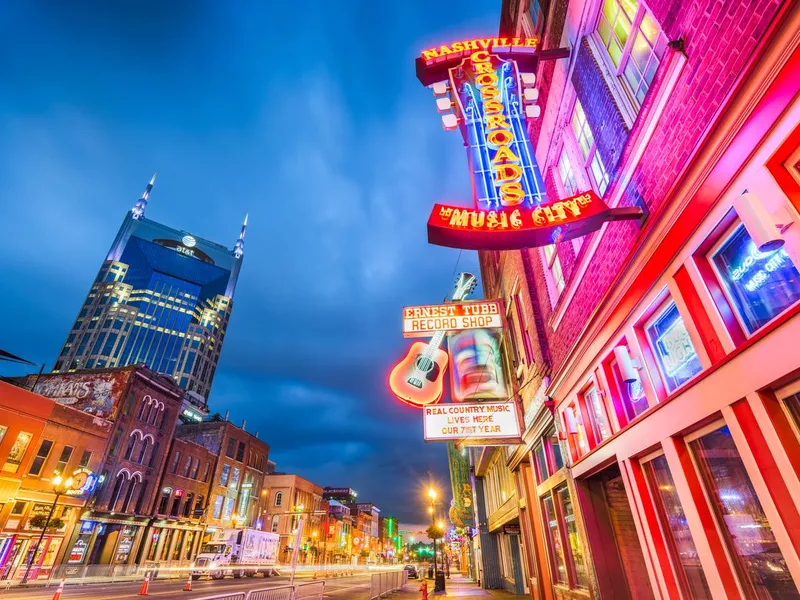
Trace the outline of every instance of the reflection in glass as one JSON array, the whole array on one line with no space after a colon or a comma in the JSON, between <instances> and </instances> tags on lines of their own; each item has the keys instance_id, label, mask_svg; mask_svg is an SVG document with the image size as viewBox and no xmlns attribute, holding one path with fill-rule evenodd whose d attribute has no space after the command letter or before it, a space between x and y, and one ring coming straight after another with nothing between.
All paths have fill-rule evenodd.
<instances>
[{"instance_id":1,"label":"reflection in glass","mask_svg":"<svg viewBox=\"0 0 800 600\"><path fill-rule=\"evenodd\" d=\"M689 443L712 501L713 507L737 567L742 583L748 590L747 596L762 599L779 599L800 598L770 525L763 510L727 427L723 427Z\"/></svg>"},{"instance_id":2,"label":"reflection in glass","mask_svg":"<svg viewBox=\"0 0 800 600\"><path fill-rule=\"evenodd\" d=\"M587 403L592 411L595 435L598 443L610 437L611 431L602 401L595 387L590 387L585 393L585 398Z\"/></svg>"},{"instance_id":3,"label":"reflection in glass","mask_svg":"<svg viewBox=\"0 0 800 600\"><path fill-rule=\"evenodd\" d=\"M702 367L683 320L675 304L671 303L647 328L647 335L658 362L658 366L668 390L671 392L701 371Z\"/></svg>"},{"instance_id":4,"label":"reflection in glass","mask_svg":"<svg viewBox=\"0 0 800 600\"><path fill-rule=\"evenodd\" d=\"M665 456L662 455L645 464L647 474L656 502L657 513L663 528L669 539L672 552L683 571L686 584L690 592L690 598L701 600L711 598L711 594L679 498Z\"/></svg>"},{"instance_id":5,"label":"reflection in glass","mask_svg":"<svg viewBox=\"0 0 800 600\"><path fill-rule=\"evenodd\" d=\"M576 585L580 587L588 587L588 576L585 565L581 544L578 533L570 495L567 487L561 487L557 492L567 529L568 540L570 547L570 556L576 579Z\"/></svg>"},{"instance_id":6,"label":"reflection in glass","mask_svg":"<svg viewBox=\"0 0 800 600\"><path fill-rule=\"evenodd\" d=\"M568 581L564 553L555 512L552 496L548 495L542 498L543 511L547 527L548 542L549 552L556 583L567 585Z\"/></svg>"}]
</instances>

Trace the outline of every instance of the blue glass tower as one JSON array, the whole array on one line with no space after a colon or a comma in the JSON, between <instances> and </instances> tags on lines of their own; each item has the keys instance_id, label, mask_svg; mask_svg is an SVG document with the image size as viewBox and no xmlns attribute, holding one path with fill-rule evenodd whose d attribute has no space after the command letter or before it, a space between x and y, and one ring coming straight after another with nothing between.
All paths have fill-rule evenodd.
<instances>
[{"instance_id":1,"label":"blue glass tower","mask_svg":"<svg viewBox=\"0 0 800 600\"><path fill-rule=\"evenodd\" d=\"M155 181L154 175L142 196L127 215L77 317L54 367L54 373L123 366L144 363L154 370L171 376L187 391L206 399L210 390L233 305L233 295L243 258L247 216L244 221L238 240L231 249L145 218L145 209Z\"/></svg>"}]
</instances>

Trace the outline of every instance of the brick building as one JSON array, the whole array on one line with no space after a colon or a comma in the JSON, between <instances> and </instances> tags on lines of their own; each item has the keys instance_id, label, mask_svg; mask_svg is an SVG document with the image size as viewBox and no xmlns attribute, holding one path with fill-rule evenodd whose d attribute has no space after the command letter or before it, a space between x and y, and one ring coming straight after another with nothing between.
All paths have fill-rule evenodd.
<instances>
[{"instance_id":1,"label":"brick building","mask_svg":"<svg viewBox=\"0 0 800 600\"><path fill-rule=\"evenodd\" d=\"M541 36L543 49L570 48L570 58L541 62L536 74L542 115L529 129L549 197L564 198L592 188L610 207L640 206L645 222L609 223L591 235L541 248L480 254L486 296L504 298L509 313L502 352L525 414L523 446L474 451L482 584L508 587L541 598L800 598L800 443L800 358L790 349L800 330L800 97L800 4L776 0L729 2L524 0L502 3L501 36ZM492 533L514 522L520 521L507 555Z\"/></svg>"},{"instance_id":2,"label":"brick building","mask_svg":"<svg viewBox=\"0 0 800 600\"><path fill-rule=\"evenodd\" d=\"M93 488L113 423L57 403L5 382L0 383L0 459L2 466L0 473L0 577L18 579L24 576L29 561L31 565L29 578L48 577L52 567L60 563L68 546L63 542L68 539ZM61 525L47 530L34 556L34 549L42 531L30 522L36 516L48 516L52 508L52 518ZM55 493L52 478L60 474L65 481L71 477L75 483L67 493L60 495L54 508Z\"/></svg>"},{"instance_id":3,"label":"brick building","mask_svg":"<svg viewBox=\"0 0 800 600\"><path fill-rule=\"evenodd\" d=\"M298 562L312 562L315 558L314 547L319 548L319 541L324 535L324 525L328 523L329 503L323 499L323 488L295 474L274 473L264 478L264 506L262 510L264 529L280 535L279 560L286 562L290 561L301 516L304 521Z\"/></svg>"}]
</instances>

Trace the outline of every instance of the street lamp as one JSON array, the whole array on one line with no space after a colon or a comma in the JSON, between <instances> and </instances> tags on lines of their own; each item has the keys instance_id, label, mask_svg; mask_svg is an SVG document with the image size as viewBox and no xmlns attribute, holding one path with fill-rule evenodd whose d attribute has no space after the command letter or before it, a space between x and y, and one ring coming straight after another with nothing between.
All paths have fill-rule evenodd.
<instances>
[{"instance_id":1,"label":"street lamp","mask_svg":"<svg viewBox=\"0 0 800 600\"><path fill-rule=\"evenodd\" d=\"M27 567L21 583L26 584L28 580L32 564L40 547L51 520L57 504L59 497L67 491L72 488L73 480L70 476L64 481L60 474L56 474L51 480L55 497L41 533L33 550L29 557Z\"/></svg>"}]
</instances>

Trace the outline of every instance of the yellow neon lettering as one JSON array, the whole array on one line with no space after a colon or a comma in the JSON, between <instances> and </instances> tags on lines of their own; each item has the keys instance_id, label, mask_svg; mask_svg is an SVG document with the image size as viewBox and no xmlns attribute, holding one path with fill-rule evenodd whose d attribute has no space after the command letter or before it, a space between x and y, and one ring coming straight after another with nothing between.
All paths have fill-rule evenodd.
<instances>
[{"instance_id":1,"label":"yellow neon lettering","mask_svg":"<svg viewBox=\"0 0 800 600\"><path fill-rule=\"evenodd\" d=\"M489 132L486 137L490 145L496 146L500 146L507 145L513 141L513 134L509 131L505 129L497 129Z\"/></svg>"},{"instance_id":2,"label":"yellow neon lettering","mask_svg":"<svg viewBox=\"0 0 800 600\"><path fill-rule=\"evenodd\" d=\"M558 203L563 205L572 215L576 217L581 214L581 210L577 201L575 200L569 200Z\"/></svg>"},{"instance_id":3,"label":"yellow neon lettering","mask_svg":"<svg viewBox=\"0 0 800 600\"><path fill-rule=\"evenodd\" d=\"M539 206L532 211L531 216L534 224L538 226L542 226L546 224L546 220L543 215L543 210L541 206Z\"/></svg>"},{"instance_id":4,"label":"yellow neon lettering","mask_svg":"<svg viewBox=\"0 0 800 600\"><path fill-rule=\"evenodd\" d=\"M496 100L486 100L484 103L484 111L486 115L495 113L502 112L504 107L500 101Z\"/></svg>"},{"instance_id":5,"label":"yellow neon lettering","mask_svg":"<svg viewBox=\"0 0 800 600\"><path fill-rule=\"evenodd\" d=\"M514 162L519 162L520 159L516 156L509 146L505 145L499 147L495 155L490 162L495 163L499 163L503 161Z\"/></svg>"},{"instance_id":6,"label":"yellow neon lettering","mask_svg":"<svg viewBox=\"0 0 800 600\"><path fill-rule=\"evenodd\" d=\"M472 228L478 228L483 227L485 219L485 212L478 210L480 211L472 211L470 219L470 224Z\"/></svg>"},{"instance_id":7,"label":"yellow neon lettering","mask_svg":"<svg viewBox=\"0 0 800 600\"><path fill-rule=\"evenodd\" d=\"M480 92L481 98L485 100L488 99L494 99L500 96L500 92L496 86L484 86L480 88Z\"/></svg>"},{"instance_id":8,"label":"yellow neon lettering","mask_svg":"<svg viewBox=\"0 0 800 600\"><path fill-rule=\"evenodd\" d=\"M510 206L517 205L523 202L525 195L520 182L511 182L500 185L501 203L506 206Z\"/></svg>"},{"instance_id":9,"label":"yellow neon lettering","mask_svg":"<svg viewBox=\"0 0 800 600\"><path fill-rule=\"evenodd\" d=\"M487 115L485 121L487 130L491 130L495 129L500 128L510 129L510 124L506 120L505 115L501 113L502 114L495 114Z\"/></svg>"},{"instance_id":10,"label":"yellow neon lettering","mask_svg":"<svg viewBox=\"0 0 800 600\"><path fill-rule=\"evenodd\" d=\"M488 49L492 42L492 41L493 40L484 38L477 41L482 48L487 49Z\"/></svg>"},{"instance_id":11,"label":"yellow neon lettering","mask_svg":"<svg viewBox=\"0 0 800 600\"><path fill-rule=\"evenodd\" d=\"M536 48L537 46L537 42L538 42L537 38L527 38L526 37L524 46L527 47L532 48Z\"/></svg>"},{"instance_id":12,"label":"yellow neon lettering","mask_svg":"<svg viewBox=\"0 0 800 600\"><path fill-rule=\"evenodd\" d=\"M522 175L522 170L518 165L512 164L502 164L493 166L495 174L495 180L497 184L501 184L505 182L509 182L518 181Z\"/></svg>"},{"instance_id":13,"label":"yellow neon lettering","mask_svg":"<svg viewBox=\"0 0 800 600\"><path fill-rule=\"evenodd\" d=\"M516 209L510 213L510 223L512 227L517 228L522 227L522 221L520 217L520 210Z\"/></svg>"},{"instance_id":14,"label":"yellow neon lettering","mask_svg":"<svg viewBox=\"0 0 800 600\"><path fill-rule=\"evenodd\" d=\"M489 73L493 73L495 70L490 62L480 62L473 65L473 72L477 74Z\"/></svg>"},{"instance_id":15,"label":"yellow neon lettering","mask_svg":"<svg viewBox=\"0 0 800 600\"><path fill-rule=\"evenodd\" d=\"M485 86L496 85L498 82L498 76L493 72L487 73L478 75L475 79L476 84L480 86Z\"/></svg>"},{"instance_id":16,"label":"yellow neon lettering","mask_svg":"<svg viewBox=\"0 0 800 600\"><path fill-rule=\"evenodd\" d=\"M464 44L464 50L478 50L478 48L477 44L475 40L471 40L469 41L465 41Z\"/></svg>"},{"instance_id":17,"label":"yellow neon lettering","mask_svg":"<svg viewBox=\"0 0 800 600\"><path fill-rule=\"evenodd\" d=\"M464 49L464 44L461 42L456 42L452 44L451 49L454 52L462 52Z\"/></svg>"},{"instance_id":18,"label":"yellow neon lettering","mask_svg":"<svg viewBox=\"0 0 800 600\"><path fill-rule=\"evenodd\" d=\"M437 58L439 55L436 49L430 49L432 50L427 50L422 52L422 55L425 60L428 60L433 58Z\"/></svg>"},{"instance_id":19,"label":"yellow neon lettering","mask_svg":"<svg viewBox=\"0 0 800 600\"><path fill-rule=\"evenodd\" d=\"M490 57L489 53L484 50L479 51L475 52L470 56L471 63L490 62Z\"/></svg>"},{"instance_id":20,"label":"yellow neon lettering","mask_svg":"<svg viewBox=\"0 0 800 600\"><path fill-rule=\"evenodd\" d=\"M450 227L467 227L469 223L469 215L470 211L464 210L455 209L449 223Z\"/></svg>"}]
</instances>

